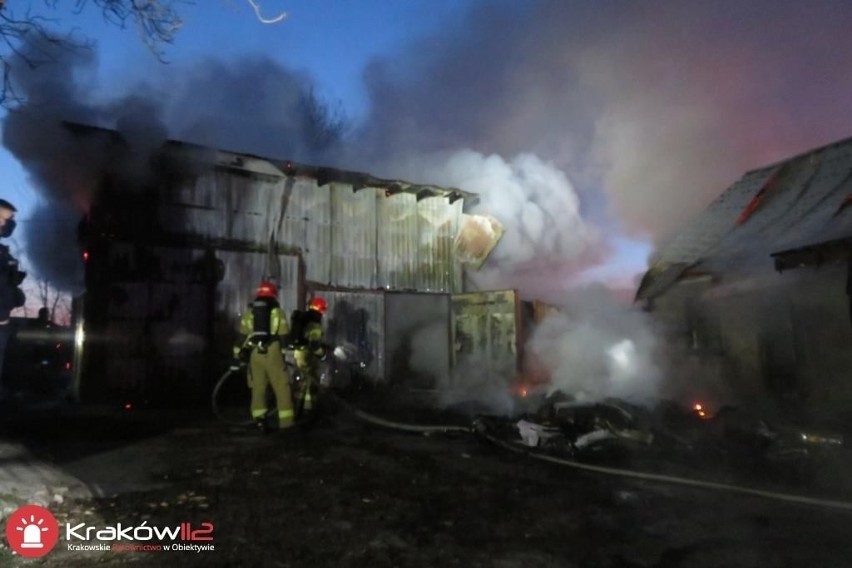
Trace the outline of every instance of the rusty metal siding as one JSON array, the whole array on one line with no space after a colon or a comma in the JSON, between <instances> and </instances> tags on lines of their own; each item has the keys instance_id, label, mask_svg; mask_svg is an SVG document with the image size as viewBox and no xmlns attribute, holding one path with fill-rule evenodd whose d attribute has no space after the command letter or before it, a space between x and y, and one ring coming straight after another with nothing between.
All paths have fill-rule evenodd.
<instances>
[{"instance_id":1,"label":"rusty metal siding","mask_svg":"<svg viewBox=\"0 0 852 568\"><path fill-rule=\"evenodd\" d=\"M353 191L352 185L332 184L332 237L331 280L334 285L343 287L372 289L376 288L377 263L376 258L377 236L377 200L378 190L369 188Z\"/></svg>"},{"instance_id":2,"label":"rusty metal siding","mask_svg":"<svg viewBox=\"0 0 852 568\"><path fill-rule=\"evenodd\" d=\"M323 291L322 296L328 303L328 310L325 317L325 331L327 341L333 345L339 345L344 342L354 345L363 353L368 355L369 361L365 371L367 375L375 379L384 377L385 369L384 355L385 351L385 316L384 293L377 292Z\"/></svg>"}]
</instances>

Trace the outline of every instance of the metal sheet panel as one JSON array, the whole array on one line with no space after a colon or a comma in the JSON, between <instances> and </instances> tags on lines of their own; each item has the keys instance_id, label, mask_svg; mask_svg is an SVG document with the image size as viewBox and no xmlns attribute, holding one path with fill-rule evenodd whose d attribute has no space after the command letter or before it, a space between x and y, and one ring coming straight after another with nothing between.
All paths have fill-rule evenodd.
<instances>
[{"instance_id":1,"label":"metal sheet panel","mask_svg":"<svg viewBox=\"0 0 852 568\"><path fill-rule=\"evenodd\" d=\"M201 176L193 183L179 187L174 194L169 194L160 210L161 222L164 227L179 227L189 235L265 245L276 236L284 191L285 179L238 174L231 171L218 170Z\"/></svg>"},{"instance_id":2,"label":"metal sheet panel","mask_svg":"<svg viewBox=\"0 0 852 568\"><path fill-rule=\"evenodd\" d=\"M495 218L489 215L473 215L463 214L454 244L454 254L459 261L469 265L475 269L479 269L485 262L504 234L505 230L501 223Z\"/></svg>"},{"instance_id":3,"label":"metal sheet panel","mask_svg":"<svg viewBox=\"0 0 852 568\"><path fill-rule=\"evenodd\" d=\"M371 187L354 192L351 185L333 184L331 188L332 204L332 236L331 281L334 286L374 289L376 285L377 209L377 200L378 190Z\"/></svg>"},{"instance_id":4,"label":"metal sheet panel","mask_svg":"<svg viewBox=\"0 0 852 568\"><path fill-rule=\"evenodd\" d=\"M446 294L404 293L386 293L385 298L385 357L386 381L414 388L434 389L450 376L451 351L450 324L450 296Z\"/></svg>"},{"instance_id":5,"label":"metal sheet panel","mask_svg":"<svg viewBox=\"0 0 852 568\"><path fill-rule=\"evenodd\" d=\"M224 241L227 246L250 246L263 249L274 243L284 250L303 254L306 280L317 284L354 288L452 292L461 290L461 269L456 259L453 244L462 216L463 200L451 201L445 197L428 197L418 200L414 193L388 194L384 189L366 188L355 191L346 182L320 186L311 178L273 177L232 170L219 170L200 176L194 183L184 185L165 197L159 220L165 227L177 227L193 236Z\"/></svg>"},{"instance_id":6,"label":"metal sheet panel","mask_svg":"<svg viewBox=\"0 0 852 568\"><path fill-rule=\"evenodd\" d=\"M298 307L299 275L299 257L288 255L278 255L271 268L268 255L264 253L255 253L224 251L217 251L216 256L223 262L225 269L224 279L216 287L216 312L228 322L228 326L235 329L241 314L245 312L247 304L252 300L260 279L267 275L272 276L279 288L278 301L287 314Z\"/></svg>"},{"instance_id":7,"label":"metal sheet panel","mask_svg":"<svg viewBox=\"0 0 852 568\"><path fill-rule=\"evenodd\" d=\"M380 292L362 292L324 291L319 293L328 303L328 310L325 317L325 330L327 341L333 345L339 345L344 342L354 345L369 360L365 370L368 376L379 379L385 376L384 344L385 340L384 325L385 317L384 294Z\"/></svg>"},{"instance_id":8,"label":"metal sheet panel","mask_svg":"<svg viewBox=\"0 0 852 568\"><path fill-rule=\"evenodd\" d=\"M418 206L415 194L400 193L386 196L382 193L377 197L378 213L378 283L381 288L397 290L415 290L417 285L416 271L418 240Z\"/></svg>"},{"instance_id":9,"label":"metal sheet panel","mask_svg":"<svg viewBox=\"0 0 852 568\"><path fill-rule=\"evenodd\" d=\"M331 186L318 187L315 180L309 179L297 179L292 196L298 197L299 208L305 220L304 258L306 269L306 280L313 282L327 284L331 282L331 258L332 250L331 227Z\"/></svg>"},{"instance_id":10,"label":"metal sheet panel","mask_svg":"<svg viewBox=\"0 0 852 568\"><path fill-rule=\"evenodd\" d=\"M418 251L416 288L421 291L434 292L453 292L455 279L454 240L458 230L461 213L461 201L457 201L452 204L445 197L430 197L418 201Z\"/></svg>"}]
</instances>

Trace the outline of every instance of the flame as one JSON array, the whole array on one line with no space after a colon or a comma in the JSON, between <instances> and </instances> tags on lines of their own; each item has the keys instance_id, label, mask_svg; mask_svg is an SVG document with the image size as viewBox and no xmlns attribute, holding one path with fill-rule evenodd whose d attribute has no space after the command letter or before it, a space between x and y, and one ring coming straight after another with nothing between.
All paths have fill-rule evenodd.
<instances>
[{"instance_id":1,"label":"flame","mask_svg":"<svg viewBox=\"0 0 852 568\"><path fill-rule=\"evenodd\" d=\"M699 417L704 418L709 418L710 416L708 412L702 403L698 402L693 404L692 409Z\"/></svg>"}]
</instances>

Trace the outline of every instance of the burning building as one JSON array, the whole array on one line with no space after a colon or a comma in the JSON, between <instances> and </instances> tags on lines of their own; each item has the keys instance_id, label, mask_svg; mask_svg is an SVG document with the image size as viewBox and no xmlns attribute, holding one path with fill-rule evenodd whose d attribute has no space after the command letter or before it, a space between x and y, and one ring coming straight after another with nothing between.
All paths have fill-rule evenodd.
<instances>
[{"instance_id":1,"label":"burning building","mask_svg":"<svg viewBox=\"0 0 852 568\"><path fill-rule=\"evenodd\" d=\"M847 380L852 366L850 318L850 287L852 240L852 140L844 140L750 172L731 186L686 228L657 250L637 292L637 300L643 302L666 327L670 341L703 370L679 378L682 383L698 382L701 371L709 376L709 381L719 394L741 400L773 400L783 407L843 412L852 398L852 384Z\"/></svg>"},{"instance_id":2,"label":"burning building","mask_svg":"<svg viewBox=\"0 0 852 568\"><path fill-rule=\"evenodd\" d=\"M270 159L167 141L143 156L117 132L73 125L68 127L80 144L105 148L112 164L144 160L149 173L140 187L128 189L114 168L105 168L80 229L81 254L85 273L85 292L76 302L77 327L76 388L81 399L128 397L149 400L184 400L206 396L230 357L238 322L260 279L270 277L278 283L281 306L287 311L304 306L308 298L319 294L329 302L326 325L330 343L351 345L362 355L368 376L379 382L404 380L434 389L436 379L451 376L454 368L475 367L481 372L517 367L519 302L515 291L465 292L462 263L481 263L501 234L497 220L472 218L463 211L477 196L459 189L381 179L367 174Z\"/></svg>"}]
</instances>

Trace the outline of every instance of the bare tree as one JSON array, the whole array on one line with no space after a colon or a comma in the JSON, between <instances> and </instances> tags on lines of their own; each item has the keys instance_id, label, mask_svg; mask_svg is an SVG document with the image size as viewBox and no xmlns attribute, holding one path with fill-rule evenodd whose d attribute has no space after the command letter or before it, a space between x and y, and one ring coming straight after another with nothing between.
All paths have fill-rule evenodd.
<instances>
[{"instance_id":1,"label":"bare tree","mask_svg":"<svg viewBox=\"0 0 852 568\"><path fill-rule=\"evenodd\" d=\"M54 11L60 4L73 2L75 12L79 13L91 5L101 12L105 20L122 28L133 27L151 52L160 60L164 60L164 46L173 42L183 24L179 11L179 5L195 4L193 0L42 0L43 5ZM11 103L22 101L15 96L10 78L12 54L32 68L44 62L37 54L23 52L21 48L26 39L34 36L48 44L60 44L70 49L91 48L91 41L73 31L59 34L50 28L52 19L43 14L34 13L29 5L21 13L13 11L14 2L0 0L0 45L5 45L5 51L0 46L0 64L2 68L2 89L0 93L0 105L7 106ZM283 21L288 15L284 11L273 17L263 16L260 4L255 0L247 0L253 10L258 21L264 24L274 24ZM45 51L45 59L50 57Z\"/></svg>"},{"instance_id":2,"label":"bare tree","mask_svg":"<svg viewBox=\"0 0 852 568\"><path fill-rule=\"evenodd\" d=\"M35 13L30 5L16 13L11 2L0 0L0 45L5 45L5 49L0 48L0 62L3 74L0 104L7 106L11 103L22 102L15 94L10 79L12 57L30 67L34 68L50 59L49 51L24 51L25 42L34 45L33 39L40 40L41 45L60 45L72 50L91 47L91 41L80 35L76 29L63 33L54 32L50 27L54 20L44 13ZM74 0L74 11L79 13L91 5L99 9L106 20L120 27L134 26L142 40L159 59L163 59L162 46L173 41L182 25L176 5L191 3L187 0ZM43 0L43 6L54 11L63 0Z\"/></svg>"},{"instance_id":3,"label":"bare tree","mask_svg":"<svg viewBox=\"0 0 852 568\"><path fill-rule=\"evenodd\" d=\"M16 309L15 315L30 317L33 312L37 313L43 307L48 309L50 321L64 325L70 325L72 309L70 294L60 291L47 280L39 278L28 278L25 282L23 287L28 300L24 306Z\"/></svg>"}]
</instances>

